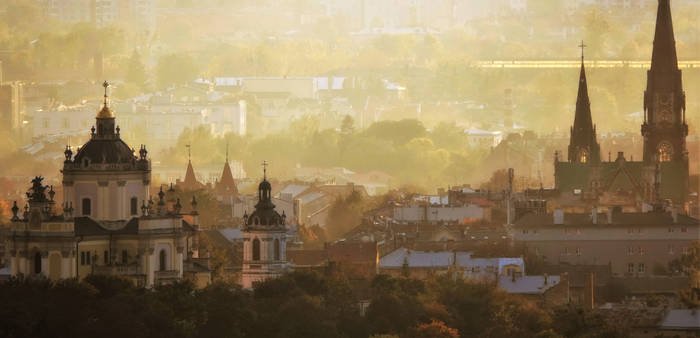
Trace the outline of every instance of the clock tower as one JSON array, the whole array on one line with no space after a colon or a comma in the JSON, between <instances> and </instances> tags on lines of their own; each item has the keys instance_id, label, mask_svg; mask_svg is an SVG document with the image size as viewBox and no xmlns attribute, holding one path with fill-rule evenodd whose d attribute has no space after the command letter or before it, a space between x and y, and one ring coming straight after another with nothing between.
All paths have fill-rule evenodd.
<instances>
[{"instance_id":1,"label":"clock tower","mask_svg":"<svg viewBox=\"0 0 700 338\"><path fill-rule=\"evenodd\" d=\"M649 163L658 162L678 162L687 161L686 138L688 131L685 115L685 106L686 100L682 84L682 74L678 65L670 6L670 0L659 0L651 66L648 72L647 86L644 96L644 122L641 129L644 140L644 162Z\"/></svg>"}]
</instances>

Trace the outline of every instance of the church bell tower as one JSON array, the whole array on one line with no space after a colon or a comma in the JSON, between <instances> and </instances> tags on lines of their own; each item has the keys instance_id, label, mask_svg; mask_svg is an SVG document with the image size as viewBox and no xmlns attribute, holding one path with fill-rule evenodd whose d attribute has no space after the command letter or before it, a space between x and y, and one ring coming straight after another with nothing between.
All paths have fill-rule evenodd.
<instances>
[{"instance_id":1,"label":"church bell tower","mask_svg":"<svg viewBox=\"0 0 700 338\"><path fill-rule=\"evenodd\" d=\"M670 0L659 0L651 66L647 76L647 86L644 96L644 122L641 129L644 140L643 158L645 163L687 161L686 137L689 133L685 115L686 99L682 84L682 74L678 66L671 12L670 7Z\"/></svg>"}]
</instances>

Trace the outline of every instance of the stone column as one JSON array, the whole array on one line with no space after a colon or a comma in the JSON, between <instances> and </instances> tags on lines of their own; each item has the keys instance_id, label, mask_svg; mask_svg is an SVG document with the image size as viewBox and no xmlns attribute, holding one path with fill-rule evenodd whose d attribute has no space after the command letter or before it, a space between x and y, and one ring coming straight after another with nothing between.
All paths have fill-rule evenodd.
<instances>
[{"instance_id":1,"label":"stone column","mask_svg":"<svg viewBox=\"0 0 700 338\"><path fill-rule=\"evenodd\" d=\"M41 275L47 278L49 277L49 268L48 251L42 251L41 254Z\"/></svg>"},{"instance_id":2,"label":"stone column","mask_svg":"<svg viewBox=\"0 0 700 338\"><path fill-rule=\"evenodd\" d=\"M74 277L74 267L73 269L74 258L71 254L72 251L68 250L61 250L61 273L60 278L69 278Z\"/></svg>"},{"instance_id":3,"label":"stone column","mask_svg":"<svg viewBox=\"0 0 700 338\"><path fill-rule=\"evenodd\" d=\"M183 261L183 257L184 247L178 245L177 250L177 254L175 255L176 263L175 261L176 270L178 270L179 276L181 278L183 277L184 267Z\"/></svg>"},{"instance_id":4,"label":"stone column","mask_svg":"<svg viewBox=\"0 0 700 338\"><path fill-rule=\"evenodd\" d=\"M126 181L117 181L117 186L119 201L116 201L118 213L117 219L128 219L130 214L130 201L127 200L125 185L126 185Z\"/></svg>"},{"instance_id":5,"label":"stone column","mask_svg":"<svg viewBox=\"0 0 700 338\"><path fill-rule=\"evenodd\" d=\"M142 191L142 200L144 201L148 201L149 199L149 195L150 181L148 180L143 180Z\"/></svg>"},{"instance_id":6,"label":"stone column","mask_svg":"<svg viewBox=\"0 0 700 338\"><path fill-rule=\"evenodd\" d=\"M67 208L72 203L74 204L74 208L76 208L78 203L74 200L74 182L70 181L65 181L63 182L64 192L64 196L63 200Z\"/></svg>"},{"instance_id":7,"label":"stone column","mask_svg":"<svg viewBox=\"0 0 700 338\"><path fill-rule=\"evenodd\" d=\"M98 200L95 207L97 208L96 218L100 219L104 219L108 218L108 210L107 206L109 205L109 193L108 189L109 185L109 181L98 181L98 189L97 197L98 195Z\"/></svg>"}]
</instances>

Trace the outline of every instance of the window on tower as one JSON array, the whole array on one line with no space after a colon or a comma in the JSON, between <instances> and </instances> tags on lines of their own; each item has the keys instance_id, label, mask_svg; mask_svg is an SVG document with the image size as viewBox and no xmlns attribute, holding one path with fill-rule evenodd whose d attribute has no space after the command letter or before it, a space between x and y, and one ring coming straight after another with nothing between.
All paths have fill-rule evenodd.
<instances>
[{"instance_id":1,"label":"window on tower","mask_svg":"<svg viewBox=\"0 0 700 338\"><path fill-rule=\"evenodd\" d=\"M253 240L252 247L252 259L255 261L259 261L260 259L260 242L257 238Z\"/></svg>"},{"instance_id":2,"label":"window on tower","mask_svg":"<svg viewBox=\"0 0 700 338\"><path fill-rule=\"evenodd\" d=\"M581 150L579 154L579 162L582 163L587 163L588 158L588 154L586 150Z\"/></svg>"},{"instance_id":3,"label":"window on tower","mask_svg":"<svg viewBox=\"0 0 700 338\"><path fill-rule=\"evenodd\" d=\"M662 142L658 147L658 158L660 162L669 162L672 160L673 152L673 146L666 142Z\"/></svg>"}]
</instances>

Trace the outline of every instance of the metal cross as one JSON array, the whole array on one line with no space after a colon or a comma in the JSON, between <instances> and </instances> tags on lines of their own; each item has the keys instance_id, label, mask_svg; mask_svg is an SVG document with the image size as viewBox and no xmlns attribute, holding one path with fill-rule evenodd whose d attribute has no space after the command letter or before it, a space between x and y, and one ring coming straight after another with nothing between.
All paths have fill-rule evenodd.
<instances>
[{"instance_id":1,"label":"metal cross","mask_svg":"<svg viewBox=\"0 0 700 338\"><path fill-rule=\"evenodd\" d=\"M583 63L584 57L584 49L589 46L584 44L584 41L582 40L580 45L577 47L581 48L581 57Z\"/></svg>"},{"instance_id":2,"label":"metal cross","mask_svg":"<svg viewBox=\"0 0 700 338\"><path fill-rule=\"evenodd\" d=\"M108 90L107 88L111 85L106 81L105 80L103 84L104 90L104 103L106 106L107 102L107 97L108 99L107 90Z\"/></svg>"},{"instance_id":3,"label":"metal cross","mask_svg":"<svg viewBox=\"0 0 700 338\"><path fill-rule=\"evenodd\" d=\"M265 159L262 163L264 174L264 179L266 179L266 168L268 165L268 163Z\"/></svg>"},{"instance_id":4,"label":"metal cross","mask_svg":"<svg viewBox=\"0 0 700 338\"><path fill-rule=\"evenodd\" d=\"M190 144L186 144L186 147L188 151L188 161L191 161L191 146Z\"/></svg>"}]
</instances>

